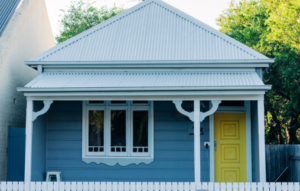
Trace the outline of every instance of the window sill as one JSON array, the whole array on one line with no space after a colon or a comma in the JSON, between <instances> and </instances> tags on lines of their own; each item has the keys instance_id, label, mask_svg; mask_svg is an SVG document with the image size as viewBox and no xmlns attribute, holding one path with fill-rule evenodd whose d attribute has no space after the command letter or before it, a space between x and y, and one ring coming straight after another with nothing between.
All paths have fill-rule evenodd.
<instances>
[{"instance_id":1,"label":"window sill","mask_svg":"<svg viewBox=\"0 0 300 191\"><path fill-rule=\"evenodd\" d=\"M105 164L111 166L118 164L121 166L126 166L131 164L135 164L137 165L141 163L149 164L153 162L154 159L151 157L94 157L90 156L88 157L84 157L83 156L82 161L88 164L91 163L102 164L100 163Z\"/></svg>"}]
</instances>

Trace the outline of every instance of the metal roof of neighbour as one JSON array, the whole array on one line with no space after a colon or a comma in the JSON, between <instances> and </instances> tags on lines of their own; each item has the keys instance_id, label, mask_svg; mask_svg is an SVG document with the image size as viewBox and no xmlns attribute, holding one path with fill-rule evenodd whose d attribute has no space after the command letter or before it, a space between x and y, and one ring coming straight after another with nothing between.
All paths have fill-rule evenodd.
<instances>
[{"instance_id":1,"label":"metal roof of neighbour","mask_svg":"<svg viewBox=\"0 0 300 191\"><path fill-rule=\"evenodd\" d=\"M71 61L75 62L86 61L150 61L179 60L183 61L198 60L234 60L238 59L242 60L259 59L265 60L269 58L211 27L164 2L160 0L147 0L132 8L84 32L27 61L27 64L34 63L40 61Z\"/></svg>"},{"instance_id":2,"label":"metal roof of neighbour","mask_svg":"<svg viewBox=\"0 0 300 191\"><path fill-rule=\"evenodd\" d=\"M227 89L260 89L262 90L267 89L258 75L254 72L174 72L163 72L157 71L159 72L46 72L41 74L25 86L25 89L32 89L32 91L41 91L45 90L50 91L95 91L99 90L103 91L110 90L124 90L128 91L133 90L209 90L214 89L218 90Z\"/></svg>"},{"instance_id":3,"label":"metal roof of neighbour","mask_svg":"<svg viewBox=\"0 0 300 191\"><path fill-rule=\"evenodd\" d=\"M0 3L0 36L1 36L6 27L6 26L11 18L20 1L21 0L1 0Z\"/></svg>"}]
</instances>

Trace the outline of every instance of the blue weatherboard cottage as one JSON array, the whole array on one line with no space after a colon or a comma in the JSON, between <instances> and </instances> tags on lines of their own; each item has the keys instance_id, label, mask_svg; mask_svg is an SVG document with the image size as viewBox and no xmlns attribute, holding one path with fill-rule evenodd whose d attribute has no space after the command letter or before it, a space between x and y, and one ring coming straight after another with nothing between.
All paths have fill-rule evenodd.
<instances>
[{"instance_id":1,"label":"blue weatherboard cottage","mask_svg":"<svg viewBox=\"0 0 300 191\"><path fill-rule=\"evenodd\" d=\"M38 69L39 75L24 87L18 88L27 98L26 145L26 158L25 181L45 181L45 173L49 171L60 171L63 181L104 181L153 182L160 181L183 182L266 182L264 123L264 93L272 87L262 82L262 69L268 67L274 61L169 5L160 0L148 0L82 33L27 61L26 65Z\"/></svg>"}]
</instances>

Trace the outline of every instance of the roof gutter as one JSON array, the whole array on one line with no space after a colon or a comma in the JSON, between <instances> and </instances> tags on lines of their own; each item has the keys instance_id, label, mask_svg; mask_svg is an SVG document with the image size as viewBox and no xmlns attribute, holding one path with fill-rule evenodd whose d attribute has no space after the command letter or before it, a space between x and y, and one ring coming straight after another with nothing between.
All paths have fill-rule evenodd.
<instances>
[{"instance_id":1,"label":"roof gutter","mask_svg":"<svg viewBox=\"0 0 300 191\"><path fill-rule=\"evenodd\" d=\"M204 68L223 67L227 67L231 68L236 67L269 67L269 63L270 64L274 63L274 59L243 59L239 60L180 60L176 61L172 60L155 60L157 61L149 60L144 60L138 61L134 60L130 61L25 61L25 65L26 64L36 69L40 64L43 68L74 68L72 69L79 68L85 68L83 69L90 68Z\"/></svg>"},{"instance_id":2,"label":"roof gutter","mask_svg":"<svg viewBox=\"0 0 300 191\"><path fill-rule=\"evenodd\" d=\"M135 87L113 88L115 87L107 88L108 87L100 88L35 88L21 87L17 88L17 91L22 92L44 92L42 93L51 92L151 92L172 91L180 92L189 91L243 91L247 90L256 91L266 91L271 89L271 85L257 85L255 86L212 86L190 87Z\"/></svg>"},{"instance_id":3,"label":"roof gutter","mask_svg":"<svg viewBox=\"0 0 300 191\"><path fill-rule=\"evenodd\" d=\"M202 97L201 99L206 100L211 100L217 97L219 101L220 99L225 100L258 100L257 97L254 98L250 96L261 96L265 94L265 90L255 91L249 91L244 91L152 91L118 92L27 92L23 94L28 98L26 99L41 100L92 100L90 99L97 100L110 100L114 99L125 100L174 100L172 99L190 100L190 99Z\"/></svg>"}]
</instances>

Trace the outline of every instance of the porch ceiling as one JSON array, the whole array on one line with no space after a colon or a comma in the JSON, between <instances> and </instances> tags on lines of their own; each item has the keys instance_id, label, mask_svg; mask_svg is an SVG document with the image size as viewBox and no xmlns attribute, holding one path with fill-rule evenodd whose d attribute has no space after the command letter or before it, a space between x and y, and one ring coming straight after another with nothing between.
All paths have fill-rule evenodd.
<instances>
[{"instance_id":1,"label":"porch ceiling","mask_svg":"<svg viewBox=\"0 0 300 191\"><path fill-rule=\"evenodd\" d=\"M151 92L164 91L244 91L255 90L264 91L270 89L270 86L264 85L262 81L256 73L251 71L245 72L200 72L194 71L184 72L180 71L178 72L46 72L41 74L29 83L23 88L18 88L19 91L24 92L102 92L145 91Z\"/></svg>"}]
</instances>

